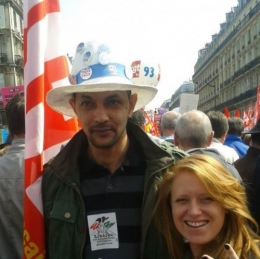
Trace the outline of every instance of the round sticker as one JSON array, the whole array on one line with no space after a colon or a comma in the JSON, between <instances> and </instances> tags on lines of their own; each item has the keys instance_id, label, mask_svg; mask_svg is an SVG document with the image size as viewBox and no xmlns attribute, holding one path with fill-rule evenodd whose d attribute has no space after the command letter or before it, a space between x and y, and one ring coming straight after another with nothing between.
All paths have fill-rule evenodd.
<instances>
[{"instance_id":1,"label":"round sticker","mask_svg":"<svg viewBox=\"0 0 260 259\"><path fill-rule=\"evenodd\" d=\"M110 55L107 53L104 52L99 55L99 60L100 64L105 65L107 65L110 61Z\"/></svg>"},{"instance_id":2,"label":"round sticker","mask_svg":"<svg viewBox=\"0 0 260 259\"><path fill-rule=\"evenodd\" d=\"M99 45L98 48L99 52L104 52L109 53L110 51L109 47L107 45L103 44Z\"/></svg>"},{"instance_id":3,"label":"round sticker","mask_svg":"<svg viewBox=\"0 0 260 259\"><path fill-rule=\"evenodd\" d=\"M89 67L86 68L81 70L80 75L82 79L86 80L90 78L92 74L92 69Z\"/></svg>"},{"instance_id":4,"label":"round sticker","mask_svg":"<svg viewBox=\"0 0 260 259\"><path fill-rule=\"evenodd\" d=\"M84 43L80 43L77 47L76 49L76 53L79 53L83 52L84 48Z\"/></svg>"},{"instance_id":5,"label":"round sticker","mask_svg":"<svg viewBox=\"0 0 260 259\"><path fill-rule=\"evenodd\" d=\"M83 56L83 61L84 63L88 63L90 60L92 56L91 52L89 51L87 51Z\"/></svg>"}]
</instances>

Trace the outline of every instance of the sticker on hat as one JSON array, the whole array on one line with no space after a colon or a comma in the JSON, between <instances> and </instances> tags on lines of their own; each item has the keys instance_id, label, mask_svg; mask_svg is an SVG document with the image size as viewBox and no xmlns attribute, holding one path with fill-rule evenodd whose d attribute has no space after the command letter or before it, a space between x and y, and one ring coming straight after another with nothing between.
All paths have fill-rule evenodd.
<instances>
[{"instance_id":1,"label":"sticker on hat","mask_svg":"<svg viewBox=\"0 0 260 259\"><path fill-rule=\"evenodd\" d=\"M84 43L83 42L79 44L76 49L76 53L79 54L83 52L84 50Z\"/></svg>"},{"instance_id":2,"label":"sticker on hat","mask_svg":"<svg viewBox=\"0 0 260 259\"><path fill-rule=\"evenodd\" d=\"M136 60L138 61L133 61L131 65L132 71L132 83L136 85L144 85L157 86L160 80L160 65L157 63L150 62L150 63L142 61L143 60Z\"/></svg>"}]
</instances>

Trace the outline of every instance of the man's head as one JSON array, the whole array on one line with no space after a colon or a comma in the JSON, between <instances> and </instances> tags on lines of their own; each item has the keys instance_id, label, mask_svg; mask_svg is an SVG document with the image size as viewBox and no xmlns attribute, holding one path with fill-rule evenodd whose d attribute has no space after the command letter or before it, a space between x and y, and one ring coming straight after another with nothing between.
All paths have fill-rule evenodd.
<instances>
[{"instance_id":1,"label":"man's head","mask_svg":"<svg viewBox=\"0 0 260 259\"><path fill-rule=\"evenodd\" d=\"M220 141L222 143L223 143L227 134L228 128L228 120L226 116L222 113L217 111L211 111L207 114L211 122L212 128L214 132L214 137Z\"/></svg>"},{"instance_id":2,"label":"man's head","mask_svg":"<svg viewBox=\"0 0 260 259\"><path fill-rule=\"evenodd\" d=\"M248 131L244 132L242 132L242 134L246 134L241 137L243 138L243 142L244 141L246 137L250 138L250 146L252 146L256 148L260 149L260 119L259 119L254 127ZM243 137L244 136L244 139Z\"/></svg>"},{"instance_id":3,"label":"man's head","mask_svg":"<svg viewBox=\"0 0 260 259\"><path fill-rule=\"evenodd\" d=\"M228 135L236 135L240 137L241 137L242 133L244 129L244 124L242 119L237 117L231 117L233 118L229 118L228 121L229 128L228 131Z\"/></svg>"},{"instance_id":4,"label":"man's head","mask_svg":"<svg viewBox=\"0 0 260 259\"><path fill-rule=\"evenodd\" d=\"M8 103L7 103L5 108L8 128L11 136L11 140L18 138L24 138L25 136L25 107L24 92L16 94Z\"/></svg>"},{"instance_id":5,"label":"man's head","mask_svg":"<svg viewBox=\"0 0 260 259\"><path fill-rule=\"evenodd\" d=\"M141 109L138 110L133 112L132 116L129 118L129 122L130 121L140 126L141 127L145 124L145 120L144 111Z\"/></svg>"},{"instance_id":6,"label":"man's head","mask_svg":"<svg viewBox=\"0 0 260 259\"><path fill-rule=\"evenodd\" d=\"M178 118L179 119L181 115L181 114L174 111L168 111L162 115L161 122L160 127L161 125L161 131L163 136L167 137L168 136L172 136L174 133Z\"/></svg>"},{"instance_id":7,"label":"man's head","mask_svg":"<svg viewBox=\"0 0 260 259\"><path fill-rule=\"evenodd\" d=\"M128 118L132 115L137 99L137 94L129 95L128 91L106 91L108 92L92 93L79 93L73 94L74 98L70 99L70 103L74 112L77 116L88 139L89 143L96 148L112 148L118 141L126 136L126 126Z\"/></svg>"},{"instance_id":8,"label":"man's head","mask_svg":"<svg viewBox=\"0 0 260 259\"><path fill-rule=\"evenodd\" d=\"M135 61L130 65L126 66L120 62L121 57L113 53L108 46L102 43L94 42L87 42L81 43L77 46L72 66L71 72L69 76L69 81L71 85L67 86L59 87L53 89L48 92L46 98L47 103L56 111L65 115L72 117L77 117L70 105L69 101L74 93L96 93L124 91L131 91L132 94L136 94L138 98L136 103L135 110L142 108L153 99L157 92L156 84L158 84L160 77L160 66L157 64L146 64L141 61ZM132 76L130 73L132 70Z\"/></svg>"},{"instance_id":9,"label":"man's head","mask_svg":"<svg viewBox=\"0 0 260 259\"><path fill-rule=\"evenodd\" d=\"M206 114L200 111L196 110L192 110L185 113L178 119L177 124L175 129L174 140L176 146L185 151L194 148L206 148L211 144L214 132L212 130L211 122Z\"/></svg>"},{"instance_id":10,"label":"man's head","mask_svg":"<svg viewBox=\"0 0 260 259\"><path fill-rule=\"evenodd\" d=\"M69 78L71 85L67 86L54 88L47 93L46 100L50 107L58 112L71 117L78 117L84 131L88 138L90 144L98 148L107 148L111 147L126 135L126 124L133 111L142 108L152 100L157 92L157 86L160 76L160 68L158 64L154 64L154 66L147 65L145 70L143 61L135 61L128 67L120 63L120 59L111 53L110 49L107 45L94 42L81 43L77 46L71 72ZM129 79L129 70L132 71L132 75Z\"/></svg>"}]
</instances>

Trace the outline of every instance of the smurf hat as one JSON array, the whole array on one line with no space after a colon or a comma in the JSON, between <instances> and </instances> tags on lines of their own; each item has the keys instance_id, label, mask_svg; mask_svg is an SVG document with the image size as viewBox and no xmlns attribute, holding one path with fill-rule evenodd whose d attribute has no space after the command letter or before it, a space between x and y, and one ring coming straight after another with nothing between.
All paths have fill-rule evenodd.
<instances>
[{"instance_id":1,"label":"smurf hat","mask_svg":"<svg viewBox=\"0 0 260 259\"><path fill-rule=\"evenodd\" d=\"M157 64L148 64L140 60L132 62L128 67L114 60L108 46L104 44L100 44L93 42L88 42L84 43L81 43L77 46L75 55L69 80L72 85L54 88L47 93L46 100L49 106L56 111L62 114L72 117L76 116L69 103L73 93L92 92L119 91L126 91L131 90L132 94L135 93L138 95L138 99L135 108L137 110L145 106L153 99L157 92L156 86L160 79L160 66ZM127 71L132 71L132 78L128 78Z\"/></svg>"}]
</instances>

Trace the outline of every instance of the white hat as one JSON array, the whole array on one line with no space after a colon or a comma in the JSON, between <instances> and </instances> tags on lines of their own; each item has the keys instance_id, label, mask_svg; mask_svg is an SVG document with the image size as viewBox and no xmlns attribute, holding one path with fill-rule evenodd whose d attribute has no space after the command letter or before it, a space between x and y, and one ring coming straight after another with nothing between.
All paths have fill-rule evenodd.
<instances>
[{"instance_id":1,"label":"white hat","mask_svg":"<svg viewBox=\"0 0 260 259\"><path fill-rule=\"evenodd\" d=\"M46 100L49 106L56 111L65 115L72 117L76 116L68 101L72 98L72 93L93 92L118 91L124 91L131 90L132 94L136 93L138 96L137 102L135 108L137 110L145 106L153 99L157 92L157 88L155 87L158 83L160 78L160 67L157 63L155 66L147 65L140 60L138 61L134 61L129 68L133 73L131 80L127 77L127 67L113 60L109 47L104 44L100 44L92 42L85 43L80 43L77 47L69 80L72 85L54 88L47 93Z\"/></svg>"}]
</instances>

